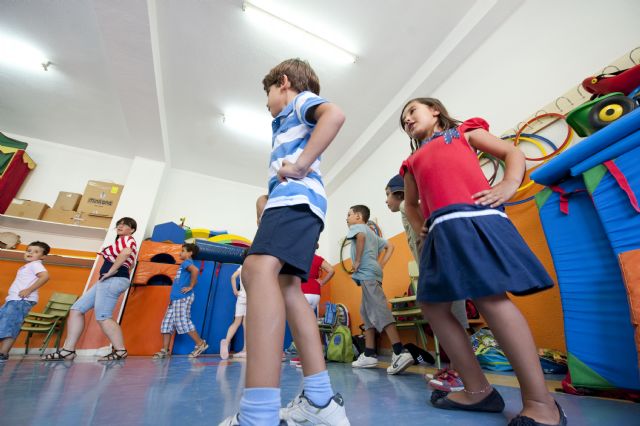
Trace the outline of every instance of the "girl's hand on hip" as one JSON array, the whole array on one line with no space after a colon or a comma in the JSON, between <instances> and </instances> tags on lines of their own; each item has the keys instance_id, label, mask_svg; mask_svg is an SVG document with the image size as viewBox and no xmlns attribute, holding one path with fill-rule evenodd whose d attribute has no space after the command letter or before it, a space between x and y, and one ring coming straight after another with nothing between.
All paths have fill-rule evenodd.
<instances>
[{"instance_id":1,"label":"girl's hand on hip","mask_svg":"<svg viewBox=\"0 0 640 426\"><path fill-rule=\"evenodd\" d=\"M488 190L481 191L471 196L473 198L476 205L495 207L499 206L510 199L515 193L519 186L519 183L511 181L505 181L503 180L492 188Z\"/></svg>"}]
</instances>

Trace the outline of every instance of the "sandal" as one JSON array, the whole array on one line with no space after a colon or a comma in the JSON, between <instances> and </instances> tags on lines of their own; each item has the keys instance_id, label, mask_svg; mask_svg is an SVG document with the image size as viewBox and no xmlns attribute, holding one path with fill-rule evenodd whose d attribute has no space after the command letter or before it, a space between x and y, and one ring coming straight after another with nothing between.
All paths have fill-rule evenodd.
<instances>
[{"instance_id":1,"label":"sandal","mask_svg":"<svg viewBox=\"0 0 640 426\"><path fill-rule=\"evenodd\" d=\"M509 422L508 426L553 426L537 422L531 418L526 416L518 415ZM560 415L560 421L556 426L567 426L567 418L563 410L556 400L555 402L557 407Z\"/></svg>"},{"instance_id":2,"label":"sandal","mask_svg":"<svg viewBox=\"0 0 640 426\"><path fill-rule=\"evenodd\" d=\"M75 359L77 355L75 350L71 351L63 348L62 349L58 349L54 352L41 357L41 361L71 361ZM62 353L65 352L65 354Z\"/></svg>"},{"instance_id":3,"label":"sandal","mask_svg":"<svg viewBox=\"0 0 640 426\"><path fill-rule=\"evenodd\" d=\"M153 355L153 359L163 359L169 357L170 355L169 351L164 348L157 352Z\"/></svg>"},{"instance_id":4,"label":"sandal","mask_svg":"<svg viewBox=\"0 0 640 426\"><path fill-rule=\"evenodd\" d=\"M107 355L102 357L103 358L98 359L98 361L116 361L123 360L128 357L128 353L126 349L119 350L114 349L112 352Z\"/></svg>"},{"instance_id":5,"label":"sandal","mask_svg":"<svg viewBox=\"0 0 640 426\"><path fill-rule=\"evenodd\" d=\"M488 396L479 402L474 404L461 404L449 399L447 396L431 401L433 406L437 408L449 410L459 410L470 411L489 412L496 413L504 411L505 404L503 399L496 389L494 388Z\"/></svg>"}]
</instances>

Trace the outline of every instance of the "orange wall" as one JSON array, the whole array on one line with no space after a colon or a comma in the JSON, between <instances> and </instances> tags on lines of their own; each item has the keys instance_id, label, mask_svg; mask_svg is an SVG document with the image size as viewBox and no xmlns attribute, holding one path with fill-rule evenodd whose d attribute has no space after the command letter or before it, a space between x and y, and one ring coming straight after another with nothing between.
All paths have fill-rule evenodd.
<instances>
[{"instance_id":1,"label":"orange wall","mask_svg":"<svg viewBox=\"0 0 640 426\"><path fill-rule=\"evenodd\" d=\"M91 271L89 268L53 265L44 264L50 276L50 279L44 286L39 289L39 303L32 309L35 311L42 311L53 292L61 292L81 295L88 277ZM0 304L3 304L18 269L24 265L24 262L0 260ZM30 344L31 348L38 348L42 343L43 335L34 335ZM20 348L25 346L24 344L26 333L21 333L15 343L13 348ZM95 256L95 253L76 252L71 254L77 254L87 256ZM52 250L52 253L64 254L56 250ZM50 346L55 342L51 339Z\"/></svg>"},{"instance_id":2,"label":"orange wall","mask_svg":"<svg viewBox=\"0 0 640 426\"><path fill-rule=\"evenodd\" d=\"M551 348L566 351L562 311L558 286L539 294L523 297L512 297L512 299L524 314L528 321L538 347ZM521 205L507 208L507 213L532 250L540 260L554 280L557 282L553 265L541 225L535 203L531 201ZM334 266L336 273L330 282L322 289L321 312L324 312L324 302L329 300L345 304L349 310L352 323L352 333L361 334L357 326L362 323L359 309L361 297L360 290L338 263ZM407 264L412 259L404 232L390 238L395 248L394 254L384 269L383 289L388 299L403 295L409 284ZM527 190L517 194L517 199L525 198L536 193L542 187L534 185ZM401 335L404 343L415 342L415 332L406 330ZM385 337L382 342L382 346L387 348L388 344ZM344 262L350 269L352 261L348 260ZM347 249L344 254L348 256Z\"/></svg>"}]
</instances>

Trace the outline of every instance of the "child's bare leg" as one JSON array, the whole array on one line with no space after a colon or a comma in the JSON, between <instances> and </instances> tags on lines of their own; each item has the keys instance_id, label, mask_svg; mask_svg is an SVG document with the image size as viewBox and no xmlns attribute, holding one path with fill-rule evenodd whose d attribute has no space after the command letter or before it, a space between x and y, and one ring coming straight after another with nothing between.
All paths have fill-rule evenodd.
<instances>
[{"instance_id":1,"label":"child's bare leg","mask_svg":"<svg viewBox=\"0 0 640 426\"><path fill-rule=\"evenodd\" d=\"M243 347L242 352L246 352L247 343L246 326L246 316L243 316L242 318L243 332Z\"/></svg>"},{"instance_id":2,"label":"child's bare leg","mask_svg":"<svg viewBox=\"0 0 640 426\"><path fill-rule=\"evenodd\" d=\"M505 294L503 294L474 300L513 367L520 384L523 404L522 414L544 424L557 424L559 420L559 414L553 398L547 390L535 344L526 320L518 309Z\"/></svg>"},{"instance_id":3,"label":"child's bare leg","mask_svg":"<svg viewBox=\"0 0 640 426\"><path fill-rule=\"evenodd\" d=\"M235 334L242 323L244 317L240 317L236 316L234 320L230 326L229 326L225 340L229 343L230 343Z\"/></svg>"},{"instance_id":4,"label":"child's bare leg","mask_svg":"<svg viewBox=\"0 0 640 426\"><path fill-rule=\"evenodd\" d=\"M365 341L365 348L371 349L375 351L376 346L375 335L376 331L375 327L370 327L372 328L369 328L364 331Z\"/></svg>"},{"instance_id":5,"label":"child's bare leg","mask_svg":"<svg viewBox=\"0 0 640 426\"><path fill-rule=\"evenodd\" d=\"M163 343L163 349L167 351L168 353L169 349L171 337L171 334L167 333L162 333Z\"/></svg>"},{"instance_id":6,"label":"child's bare leg","mask_svg":"<svg viewBox=\"0 0 640 426\"><path fill-rule=\"evenodd\" d=\"M322 407L329 403L334 394L324 359L317 322L313 310L304 296L300 288L300 278L289 275L280 275L280 284L285 303L288 322L300 356L303 373L303 386L305 396L317 406Z\"/></svg>"},{"instance_id":7,"label":"child's bare leg","mask_svg":"<svg viewBox=\"0 0 640 426\"><path fill-rule=\"evenodd\" d=\"M326 365L324 359L319 331L316 318L311 307L304 296L300 288L300 278L290 275L280 275L280 284L285 303L287 320L300 357L304 376L308 376L326 370Z\"/></svg>"},{"instance_id":8,"label":"child's bare leg","mask_svg":"<svg viewBox=\"0 0 640 426\"><path fill-rule=\"evenodd\" d=\"M279 272L282 267L282 262L273 256L265 255L251 255L245 260L242 271L242 279L247 292L247 347L246 388L279 388L282 350L284 338L285 307L278 279Z\"/></svg>"},{"instance_id":9,"label":"child's bare leg","mask_svg":"<svg viewBox=\"0 0 640 426\"><path fill-rule=\"evenodd\" d=\"M200 346L203 342L203 341L198 334L196 330L192 330L187 333L194 342L196 345Z\"/></svg>"},{"instance_id":10,"label":"child's bare leg","mask_svg":"<svg viewBox=\"0 0 640 426\"><path fill-rule=\"evenodd\" d=\"M395 323L391 323L384 328L384 332L386 333L389 340L392 345L400 342L400 339L398 331Z\"/></svg>"},{"instance_id":11,"label":"child's bare leg","mask_svg":"<svg viewBox=\"0 0 640 426\"><path fill-rule=\"evenodd\" d=\"M9 352L15 341L15 339L13 338L8 337L3 339L2 339L0 343L0 353L7 355L8 355Z\"/></svg>"},{"instance_id":12,"label":"child's bare leg","mask_svg":"<svg viewBox=\"0 0 640 426\"><path fill-rule=\"evenodd\" d=\"M75 309L71 309L68 316L67 323L67 335L64 343L62 349L70 350L71 351L75 350L77 342L81 335L84 329L84 323L85 319L83 313Z\"/></svg>"},{"instance_id":13,"label":"child's bare leg","mask_svg":"<svg viewBox=\"0 0 640 426\"><path fill-rule=\"evenodd\" d=\"M478 392L488 389L490 385L481 369L473 351L466 332L451 311L451 303L422 303L421 307L424 317L428 319L434 332L451 360L455 365L465 385L465 389L471 392ZM454 392L449 394L448 399L463 404L472 404L482 400L490 393L484 392L475 394L463 392Z\"/></svg>"}]
</instances>

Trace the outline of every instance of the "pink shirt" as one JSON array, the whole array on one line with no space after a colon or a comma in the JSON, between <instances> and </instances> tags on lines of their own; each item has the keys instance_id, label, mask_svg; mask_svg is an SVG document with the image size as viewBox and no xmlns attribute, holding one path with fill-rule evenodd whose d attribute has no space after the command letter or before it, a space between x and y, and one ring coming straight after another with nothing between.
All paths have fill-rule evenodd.
<instances>
[{"instance_id":1,"label":"pink shirt","mask_svg":"<svg viewBox=\"0 0 640 426\"><path fill-rule=\"evenodd\" d=\"M36 274L43 272L47 272L40 259L26 264L19 269L6 297L6 301L15 301L24 300L38 302L38 292L37 290L31 293L27 298L23 299L18 295L19 292L30 287L38 278Z\"/></svg>"}]
</instances>

